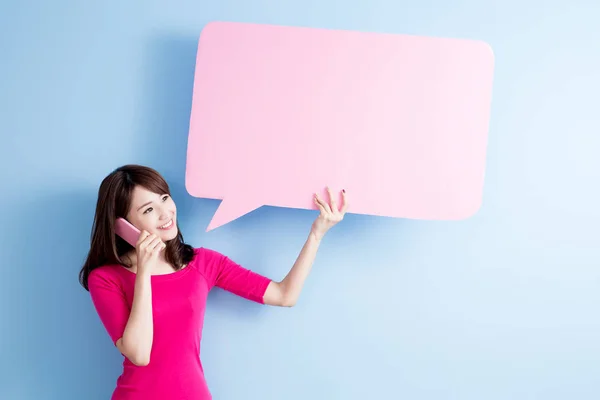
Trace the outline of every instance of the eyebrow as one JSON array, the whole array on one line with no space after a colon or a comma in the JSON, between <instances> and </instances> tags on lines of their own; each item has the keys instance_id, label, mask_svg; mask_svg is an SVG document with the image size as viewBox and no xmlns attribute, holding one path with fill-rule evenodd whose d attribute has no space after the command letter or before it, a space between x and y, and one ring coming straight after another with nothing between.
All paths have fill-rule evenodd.
<instances>
[{"instance_id":1,"label":"eyebrow","mask_svg":"<svg viewBox=\"0 0 600 400\"><path fill-rule=\"evenodd\" d=\"M140 206L137 210L138 211L142 208L146 206L151 204L153 202L151 201L148 202Z\"/></svg>"}]
</instances>

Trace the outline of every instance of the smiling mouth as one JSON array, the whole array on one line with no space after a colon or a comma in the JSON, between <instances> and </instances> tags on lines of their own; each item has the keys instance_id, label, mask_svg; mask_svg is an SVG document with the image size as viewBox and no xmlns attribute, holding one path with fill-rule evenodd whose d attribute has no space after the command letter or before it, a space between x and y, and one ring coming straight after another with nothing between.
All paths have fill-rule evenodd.
<instances>
[{"instance_id":1,"label":"smiling mouth","mask_svg":"<svg viewBox=\"0 0 600 400\"><path fill-rule=\"evenodd\" d=\"M169 221L169 222L159 227L159 229L170 229L174 224L172 219L170 220Z\"/></svg>"}]
</instances>

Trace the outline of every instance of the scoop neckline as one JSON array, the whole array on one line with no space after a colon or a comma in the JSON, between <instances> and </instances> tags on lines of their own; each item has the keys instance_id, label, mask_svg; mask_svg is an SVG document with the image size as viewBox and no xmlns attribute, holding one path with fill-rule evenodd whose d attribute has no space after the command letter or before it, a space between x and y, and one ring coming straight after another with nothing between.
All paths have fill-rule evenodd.
<instances>
[{"instance_id":1,"label":"scoop neckline","mask_svg":"<svg viewBox=\"0 0 600 400\"><path fill-rule=\"evenodd\" d=\"M152 281L161 281L175 279L179 277L184 275L192 266L192 261L184 267L178 270L168 273L164 274L150 275ZM130 275L136 278L137 273L132 271L119 263L119 267L124 270Z\"/></svg>"}]
</instances>

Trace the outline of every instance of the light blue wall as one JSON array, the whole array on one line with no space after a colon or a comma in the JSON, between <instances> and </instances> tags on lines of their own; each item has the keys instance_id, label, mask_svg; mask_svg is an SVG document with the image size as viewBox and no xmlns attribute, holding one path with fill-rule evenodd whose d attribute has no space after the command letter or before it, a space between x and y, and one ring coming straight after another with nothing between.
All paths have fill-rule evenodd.
<instances>
[{"instance_id":1,"label":"light blue wall","mask_svg":"<svg viewBox=\"0 0 600 400\"><path fill-rule=\"evenodd\" d=\"M203 232L219 202L191 198L184 191L185 152L197 37L211 19L479 39L489 42L495 51L496 69L484 204L478 215L466 221L447 223L397 220L351 215L327 236L296 309L261 307L220 291L211 293L204 333L202 362L216 400L380 399L443 400L600 399L600 229L600 4L591 0L574 2L478 1L307 0L299 1L141 1L3 1L0 6L0 168L2 195L0 199L0 398L9 400L108 399L120 369L120 358L98 320L87 293L78 285L77 274L86 253L97 188L102 177L118 165L131 162L153 165L170 180L182 217L181 225L189 243L215 248L269 277L281 279L294 261L316 213L265 207L214 232Z\"/></svg>"}]
</instances>

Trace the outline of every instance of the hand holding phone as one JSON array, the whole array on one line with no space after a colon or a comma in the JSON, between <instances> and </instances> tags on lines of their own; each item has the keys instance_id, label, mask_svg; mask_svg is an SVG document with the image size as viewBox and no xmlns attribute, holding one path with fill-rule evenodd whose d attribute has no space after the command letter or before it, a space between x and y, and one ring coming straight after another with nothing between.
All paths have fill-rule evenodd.
<instances>
[{"instance_id":1,"label":"hand holding phone","mask_svg":"<svg viewBox=\"0 0 600 400\"><path fill-rule=\"evenodd\" d=\"M166 244L156 235L147 233L144 239L138 246L138 242L141 232L133 225L123 218L118 218L115 225L115 233L125 240L136 249L137 265L137 273L143 275L147 272L151 274L156 268L159 253L166 248Z\"/></svg>"}]
</instances>

